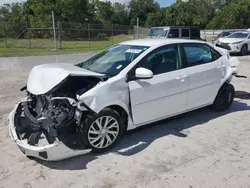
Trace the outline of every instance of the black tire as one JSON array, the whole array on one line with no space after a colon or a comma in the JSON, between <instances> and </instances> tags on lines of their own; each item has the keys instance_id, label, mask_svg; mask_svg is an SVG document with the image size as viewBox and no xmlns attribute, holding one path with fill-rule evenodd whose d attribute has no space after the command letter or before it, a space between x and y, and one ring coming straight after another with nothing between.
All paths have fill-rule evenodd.
<instances>
[{"instance_id":1,"label":"black tire","mask_svg":"<svg viewBox=\"0 0 250 188\"><path fill-rule=\"evenodd\" d=\"M228 109L230 109L229 108L233 102L235 94L235 90L233 85L231 84L225 83L220 89L218 93L214 102L211 107L212 107L213 110L218 111L224 111Z\"/></svg>"},{"instance_id":2,"label":"black tire","mask_svg":"<svg viewBox=\"0 0 250 188\"><path fill-rule=\"evenodd\" d=\"M86 147L92 149L92 152L97 153L101 153L109 150L115 146L122 136L124 132L124 127L125 127L124 123L124 119L119 113L114 110L109 108L104 108L100 113L95 116L91 115L88 115L83 121L80 126L78 130L78 135L80 143ZM119 132L112 144L107 147L103 148L98 148L92 145L89 140L88 137L90 129L90 127L97 119L101 117L106 117L104 116L109 116L115 119L117 122L119 126Z\"/></svg>"},{"instance_id":3,"label":"black tire","mask_svg":"<svg viewBox=\"0 0 250 188\"><path fill-rule=\"evenodd\" d=\"M242 56L243 56L247 55L248 51L248 46L245 44L244 44L241 49L241 52L240 52Z\"/></svg>"}]
</instances>

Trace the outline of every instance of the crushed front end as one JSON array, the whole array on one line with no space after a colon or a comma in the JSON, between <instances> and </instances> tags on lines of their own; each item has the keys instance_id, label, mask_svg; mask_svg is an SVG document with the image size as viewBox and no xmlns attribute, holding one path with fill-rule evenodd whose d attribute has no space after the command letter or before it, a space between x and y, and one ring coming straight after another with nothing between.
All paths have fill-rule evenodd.
<instances>
[{"instance_id":1,"label":"crushed front end","mask_svg":"<svg viewBox=\"0 0 250 188\"><path fill-rule=\"evenodd\" d=\"M82 94L95 86L100 80L95 78L75 77L69 77L46 94L36 95L32 94L27 89L27 97L19 103L9 115L9 132L11 137L16 143L20 149L25 155L42 159L42 160L55 161L64 159L90 152L91 149L87 148L81 139L80 125L83 119L86 115L95 113L82 101L77 101L77 96Z\"/></svg>"}]
</instances>

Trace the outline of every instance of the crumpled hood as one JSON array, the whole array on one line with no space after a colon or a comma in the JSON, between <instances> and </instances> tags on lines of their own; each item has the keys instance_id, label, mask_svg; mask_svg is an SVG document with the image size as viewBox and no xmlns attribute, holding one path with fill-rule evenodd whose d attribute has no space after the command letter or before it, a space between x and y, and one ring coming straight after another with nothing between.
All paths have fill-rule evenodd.
<instances>
[{"instance_id":1,"label":"crumpled hood","mask_svg":"<svg viewBox=\"0 0 250 188\"><path fill-rule=\"evenodd\" d=\"M240 42L246 40L243 38L219 38L218 41L222 43L231 43Z\"/></svg>"},{"instance_id":2,"label":"crumpled hood","mask_svg":"<svg viewBox=\"0 0 250 188\"><path fill-rule=\"evenodd\" d=\"M102 78L106 75L97 73L75 66L72 64L55 63L53 64L47 64L36 66L32 69L28 78L27 89L29 92L35 95L39 95L44 94L48 92L64 80L69 76L84 76L88 77L90 76L95 77Z\"/></svg>"}]
</instances>

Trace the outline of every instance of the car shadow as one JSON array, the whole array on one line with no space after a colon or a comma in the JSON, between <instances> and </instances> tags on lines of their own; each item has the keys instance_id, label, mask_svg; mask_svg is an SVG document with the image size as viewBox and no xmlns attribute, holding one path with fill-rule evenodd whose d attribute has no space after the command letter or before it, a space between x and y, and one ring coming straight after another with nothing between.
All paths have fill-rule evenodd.
<instances>
[{"instance_id":1,"label":"car shadow","mask_svg":"<svg viewBox=\"0 0 250 188\"><path fill-rule=\"evenodd\" d=\"M245 57L243 56L239 53L230 53L230 56L243 57ZM248 52L245 56L249 56L250 54L250 52Z\"/></svg>"},{"instance_id":2,"label":"car shadow","mask_svg":"<svg viewBox=\"0 0 250 188\"><path fill-rule=\"evenodd\" d=\"M235 91L235 98L244 99L245 100L250 99L250 93L249 93L245 91Z\"/></svg>"},{"instance_id":3,"label":"car shadow","mask_svg":"<svg viewBox=\"0 0 250 188\"><path fill-rule=\"evenodd\" d=\"M87 169L87 164L96 159L100 156L105 155L111 152L118 155L127 156L131 156L137 154L147 148L153 142L157 139L170 135L178 136L184 139L188 137L189 131L186 130L190 128L201 125L210 121L228 114L240 111L245 111L250 110L250 106L240 101L234 101L230 109L224 112L214 112L208 107L187 113L183 115L172 118L162 121L148 125L126 133L120 143L114 148L110 151L102 154L98 154L88 153L88 154L68 159L62 161L52 162L43 161L38 159L33 159L43 165L53 169L70 170L74 170Z\"/></svg>"}]
</instances>

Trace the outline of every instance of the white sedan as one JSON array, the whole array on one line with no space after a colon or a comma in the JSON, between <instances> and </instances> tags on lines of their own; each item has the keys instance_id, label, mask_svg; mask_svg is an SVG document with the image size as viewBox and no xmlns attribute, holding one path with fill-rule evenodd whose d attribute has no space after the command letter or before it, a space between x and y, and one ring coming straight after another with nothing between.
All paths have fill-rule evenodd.
<instances>
[{"instance_id":1,"label":"white sedan","mask_svg":"<svg viewBox=\"0 0 250 188\"><path fill-rule=\"evenodd\" d=\"M226 49L230 52L233 53L239 53L244 56L245 55L250 51L250 32L235 32L230 35L224 38L219 38L216 43L216 46L219 47Z\"/></svg>"},{"instance_id":2,"label":"white sedan","mask_svg":"<svg viewBox=\"0 0 250 188\"><path fill-rule=\"evenodd\" d=\"M30 73L27 84L22 90L26 90L28 96L20 102L9 115L10 124L9 128L11 136L22 152L27 155L50 161L63 159L89 152L104 152L114 147L125 131L134 129L141 126L207 106L211 106L215 111L228 110L234 99L234 87L230 83L233 76L237 76L236 68L238 61L236 57L231 58L226 50L221 49L201 41L175 39L147 39L145 40L135 40L121 43L104 50L93 57L77 65L65 64L46 64L34 67Z\"/></svg>"}]
</instances>

